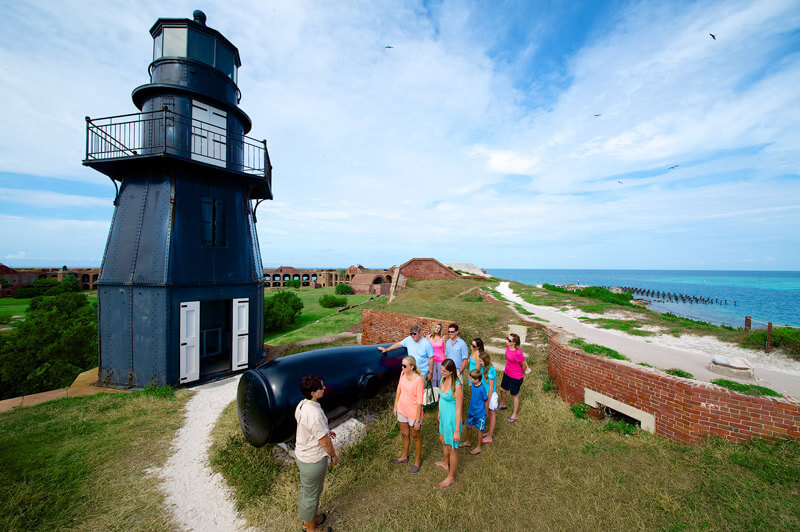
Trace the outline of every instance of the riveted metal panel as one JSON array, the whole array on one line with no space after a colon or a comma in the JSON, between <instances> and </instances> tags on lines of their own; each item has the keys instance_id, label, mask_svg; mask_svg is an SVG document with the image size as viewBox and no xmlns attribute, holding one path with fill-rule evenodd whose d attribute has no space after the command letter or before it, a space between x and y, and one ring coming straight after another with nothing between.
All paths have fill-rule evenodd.
<instances>
[{"instance_id":1,"label":"riveted metal panel","mask_svg":"<svg viewBox=\"0 0 800 532\"><path fill-rule=\"evenodd\" d=\"M150 384L162 385L166 383L166 348L167 336L166 303L167 297L166 288L161 287L137 286L132 289L133 297L132 329L133 361L134 380L137 386L146 386Z\"/></svg>"},{"instance_id":2,"label":"riveted metal panel","mask_svg":"<svg viewBox=\"0 0 800 532\"><path fill-rule=\"evenodd\" d=\"M133 279L134 283L149 284L162 284L166 281L165 262L165 257L167 249L167 238L170 219L170 183L167 178L150 183L146 204L144 208Z\"/></svg>"},{"instance_id":3,"label":"riveted metal panel","mask_svg":"<svg viewBox=\"0 0 800 532\"><path fill-rule=\"evenodd\" d=\"M99 329L101 350L100 357L100 372L106 382L116 385L128 385L133 367L132 363L131 322L131 288L120 286L99 286L98 291L98 298L102 301L101 312L98 325Z\"/></svg>"},{"instance_id":4,"label":"riveted metal panel","mask_svg":"<svg viewBox=\"0 0 800 532\"><path fill-rule=\"evenodd\" d=\"M120 203L116 208L108 246L104 258L100 283L124 283L129 281L133 274L136 258L137 243L139 231L139 225L144 208L147 194L147 184L142 180L131 180L123 183L120 193Z\"/></svg>"}]
</instances>

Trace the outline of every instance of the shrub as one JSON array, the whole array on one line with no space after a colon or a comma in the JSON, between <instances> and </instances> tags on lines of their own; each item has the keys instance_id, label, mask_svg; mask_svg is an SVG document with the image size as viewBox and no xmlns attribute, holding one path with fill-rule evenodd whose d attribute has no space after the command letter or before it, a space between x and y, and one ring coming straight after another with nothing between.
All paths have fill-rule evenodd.
<instances>
[{"instance_id":1,"label":"shrub","mask_svg":"<svg viewBox=\"0 0 800 532\"><path fill-rule=\"evenodd\" d=\"M80 288L74 275L69 275L60 282L54 279L37 279L31 284L20 288L14 293L13 297L18 299L39 297L40 296L51 296L69 292L79 292Z\"/></svg>"},{"instance_id":2,"label":"shrub","mask_svg":"<svg viewBox=\"0 0 800 532\"><path fill-rule=\"evenodd\" d=\"M629 358L612 349L596 344L587 344L584 339L580 338L570 339L568 343L574 345L579 346L585 353L594 354L618 360L630 360Z\"/></svg>"},{"instance_id":3,"label":"shrub","mask_svg":"<svg viewBox=\"0 0 800 532\"><path fill-rule=\"evenodd\" d=\"M755 385L745 384L725 379L713 379L712 383L747 395L756 396L768 396L781 397L781 394L769 388Z\"/></svg>"},{"instance_id":4,"label":"shrub","mask_svg":"<svg viewBox=\"0 0 800 532\"><path fill-rule=\"evenodd\" d=\"M353 288L349 285L347 284L338 284L335 288L335 293L338 295L347 295L354 294L355 292Z\"/></svg>"},{"instance_id":5,"label":"shrub","mask_svg":"<svg viewBox=\"0 0 800 532\"><path fill-rule=\"evenodd\" d=\"M285 288L293 288L298 289L302 286L302 282L297 279L293 279L295 280L289 280L284 283Z\"/></svg>"},{"instance_id":6,"label":"shrub","mask_svg":"<svg viewBox=\"0 0 800 532\"><path fill-rule=\"evenodd\" d=\"M605 430L614 432L618 432L625 435L633 435L637 433L638 429L635 425L629 424L625 420L613 420L608 422L605 426Z\"/></svg>"},{"instance_id":7,"label":"shrub","mask_svg":"<svg viewBox=\"0 0 800 532\"><path fill-rule=\"evenodd\" d=\"M590 408L587 404L582 402L574 404L569 408L575 416L580 419L586 419Z\"/></svg>"},{"instance_id":8,"label":"shrub","mask_svg":"<svg viewBox=\"0 0 800 532\"><path fill-rule=\"evenodd\" d=\"M547 392L557 390L557 386L554 382L553 379L548 376L543 376L539 378L541 378L542 382L542 387L543 391Z\"/></svg>"},{"instance_id":9,"label":"shrub","mask_svg":"<svg viewBox=\"0 0 800 532\"><path fill-rule=\"evenodd\" d=\"M81 372L97 366L98 360L97 329L97 311L96 302L89 300L85 294L72 292L34 298L31 302L25 320L20 322L11 334L0 337L0 399L8 398L61 388L70 385Z\"/></svg>"},{"instance_id":10,"label":"shrub","mask_svg":"<svg viewBox=\"0 0 800 532\"><path fill-rule=\"evenodd\" d=\"M783 349L796 358L800 357L800 329L788 327L776 327L772 329L771 345L775 347ZM742 346L753 348L765 348L767 332L764 328L750 331L742 342Z\"/></svg>"},{"instance_id":11,"label":"shrub","mask_svg":"<svg viewBox=\"0 0 800 532\"><path fill-rule=\"evenodd\" d=\"M271 297L264 300L264 332L280 330L289 326L300 316L303 306L303 304L299 297L293 293L281 290Z\"/></svg>"},{"instance_id":12,"label":"shrub","mask_svg":"<svg viewBox=\"0 0 800 532\"><path fill-rule=\"evenodd\" d=\"M633 296L629 293L614 293L605 288L596 286L592 286L579 290L570 290L550 284L545 283L542 287L550 291L568 294L572 294L584 297L596 299L605 302L625 306L636 306L631 303Z\"/></svg>"},{"instance_id":13,"label":"shrub","mask_svg":"<svg viewBox=\"0 0 800 532\"><path fill-rule=\"evenodd\" d=\"M694 376L690 373L681 369L677 368L670 368L663 371L668 374L684 378L694 379Z\"/></svg>"},{"instance_id":14,"label":"shrub","mask_svg":"<svg viewBox=\"0 0 800 532\"><path fill-rule=\"evenodd\" d=\"M338 297L334 295L330 294L326 294L319 298L319 303L322 307L327 308L331 308L342 307L347 305L347 297Z\"/></svg>"}]
</instances>

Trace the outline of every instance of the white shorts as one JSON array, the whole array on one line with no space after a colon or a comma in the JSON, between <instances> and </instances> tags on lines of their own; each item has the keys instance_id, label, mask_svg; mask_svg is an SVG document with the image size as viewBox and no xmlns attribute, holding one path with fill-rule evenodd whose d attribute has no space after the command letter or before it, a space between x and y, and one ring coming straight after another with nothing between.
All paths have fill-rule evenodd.
<instances>
[{"instance_id":1,"label":"white shorts","mask_svg":"<svg viewBox=\"0 0 800 532\"><path fill-rule=\"evenodd\" d=\"M413 427L416 420L408 418L401 413L397 411L397 416L398 422L402 423L406 423ZM421 426L421 422L420 420L420 424Z\"/></svg>"},{"instance_id":2,"label":"white shorts","mask_svg":"<svg viewBox=\"0 0 800 532\"><path fill-rule=\"evenodd\" d=\"M489 401L489 410L497 410L498 408L498 394L495 392L493 392L491 397Z\"/></svg>"}]
</instances>

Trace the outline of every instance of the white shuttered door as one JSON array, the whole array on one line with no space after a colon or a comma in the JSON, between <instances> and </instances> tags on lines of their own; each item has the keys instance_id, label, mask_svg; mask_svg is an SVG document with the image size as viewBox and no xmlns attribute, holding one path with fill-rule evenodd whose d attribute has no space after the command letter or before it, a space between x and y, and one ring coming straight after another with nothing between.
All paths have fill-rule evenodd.
<instances>
[{"instance_id":1,"label":"white shuttered door","mask_svg":"<svg viewBox=\"0 0 800 532\"><path fill-rule=\"evenodd\" d=\"M200 301L192 301L180 303L180 383L186 383L195 381L199 379L199 349Z\"/></svg>"},{"instance_id":2,"label":"white shuttered door","mask_svg":"<svg viewBox=\"0 0 800 532\"><path fill-rule=\"evenodd\" d=\"M226 112L204 103L192 100L192 150L191 159L225 168L227 155L226 149L227 129L227 117Z\"/></svg>"},{"instance_id":3,"label":"white shuttered door","mask_svg":"<svg viewBox=\"0 0 800 532\"><path fill-rule=\"evenodd\" d=\"M233 371L246 368L248 364L249 310L249 298L233 299L233 310L232 314L233 318L232 329L232 358L231 363Z\"/></svg>"}]
</instances>

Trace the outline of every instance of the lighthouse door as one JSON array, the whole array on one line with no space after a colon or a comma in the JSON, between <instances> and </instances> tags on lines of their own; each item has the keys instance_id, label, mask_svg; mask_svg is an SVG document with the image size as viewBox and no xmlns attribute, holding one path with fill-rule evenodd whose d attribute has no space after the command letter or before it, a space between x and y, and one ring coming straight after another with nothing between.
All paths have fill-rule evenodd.
<instances>
[{"instance_id":1,"label":"lighthouse door","mask_svg":"<svg viewBox=\"0 0 800 532\"><path fill-rule=\"evenodd\" d=\"M246 297L241 299L233 299L233 309L232 318L233 322L232 331L232 340L231 363L232 371L246 368L249 360L248 352L249 324L249 301Z\"/></svg>"},{"instance_id":2,"label":"lighthouse door","mask_svg":"<svg viewBox=\"0 0 800 532\"><path fill-rule=\"evenodd\" d=\"M179 364L180 378L180 383L186 383L198 380L199 376L199 341L200 319L200 301L180 302L180 360Z\"/></svg>"},{"instance_id":3,"label":"lighthouse door","mask_svg":"<svg viewBox=\"0 0 800 532\"><path fill-rule=\"evenodd\" d=\"M204 103L192 100L192 159L209 164L225 167L227 154L226 148L227 117L226 112Z\"/></svg>"}]
</instances>

